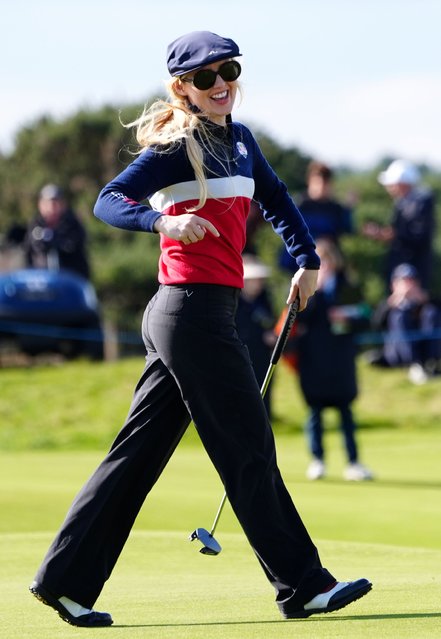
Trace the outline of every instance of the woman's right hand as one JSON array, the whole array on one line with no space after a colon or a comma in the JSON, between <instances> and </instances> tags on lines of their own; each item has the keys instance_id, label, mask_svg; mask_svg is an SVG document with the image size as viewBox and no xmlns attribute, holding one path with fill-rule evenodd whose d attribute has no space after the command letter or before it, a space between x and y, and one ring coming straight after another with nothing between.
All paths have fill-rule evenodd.
<instances>
[{"instance_id":1,"label":"woman's right hand","mask_svg":"<svg viewBox=\"0 0 441 639\"><path fill-rule=\"evenodd\" d=\"M175 216L165 214L158 218L154 224L154 230L170 238L181 242L186 245L198 242L204 239L207 230L218 238L220 234L211 222L195 214L189 213Z\"/></svg>"},{"instance_id":2,"label":"woman's right hand","mask_svg":"<svg viewBox=\"0 0 441 639\"><path fill-rule=\"evenodd\" d=\"M287 304L291 304L299 296L299 312L306 308L309 298L315 293L317 286L318 270L300 268L294 275L291 281L291 286L287 301Z\"/></svg>"}]
</instances>

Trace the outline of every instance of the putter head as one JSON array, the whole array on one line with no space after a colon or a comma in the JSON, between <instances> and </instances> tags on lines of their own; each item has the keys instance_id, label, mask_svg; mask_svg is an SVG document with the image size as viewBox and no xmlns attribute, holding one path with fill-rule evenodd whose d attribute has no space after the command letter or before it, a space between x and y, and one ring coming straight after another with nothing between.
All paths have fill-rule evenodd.
<instances>
[{"instance_id":1,"label":"putter head","mask_svg":"<svg viewBox=\"0 0 441 639\"><path fill-rule=\"evenodd\" d=\"M198 540L204 545L200 550L201 554L212 555L218 555L222 549L220 545L210 533L206 529L202 528L199 528L193 531L189 537L190 541Z\"/></svg>"}]
</instances>

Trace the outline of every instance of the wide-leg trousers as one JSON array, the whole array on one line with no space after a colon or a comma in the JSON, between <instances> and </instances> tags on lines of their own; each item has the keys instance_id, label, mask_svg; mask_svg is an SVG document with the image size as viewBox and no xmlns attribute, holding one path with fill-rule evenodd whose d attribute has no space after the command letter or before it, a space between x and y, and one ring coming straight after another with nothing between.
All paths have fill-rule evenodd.
<instances>
[{"instance_id":1,"label":"wide-leg trousers","mask_svg":"<svg viewBox=\"0 0 441 639\"><path fill-rule=\"evenodd\" d=\"M205 448L220 476L233 509L266 575L278 593L294 589L301 605L336 580L321 564L318 553L292 501L278 469L273 435L247 349L240 340L235 329L235 315L239 290L229 287L198 284L184 286L162 286L147 306L143 320L143 337L147 352L145 369L137 385L127 419L106 457L75 499L36 576L36 580L57 596L66 596L86 607L94 605L120 554L143 502L158 478L192 419Z\"/></svg>"}]
</instances>

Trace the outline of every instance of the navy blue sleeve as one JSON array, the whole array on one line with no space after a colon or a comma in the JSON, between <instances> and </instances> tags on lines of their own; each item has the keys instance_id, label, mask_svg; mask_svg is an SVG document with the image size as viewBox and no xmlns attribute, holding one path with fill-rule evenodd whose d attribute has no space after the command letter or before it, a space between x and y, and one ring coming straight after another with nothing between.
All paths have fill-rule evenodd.
<instances>
[{"instance_id":1,"label":"navy blue sleeve","mask_svg":"<svg viewBox=\"0 0 441 639\"><path fill-rule=\"evenodd\" d=\"M286 186L277 176L263 155L256 141L250 132L245 129L249 136L248 141L250 146L253 150L253 176L255 183L255 192L254 197L261 205L264 211L263 215L265 219L271 223L274 230L284 241L287 251L296 261L299 268L318 269L321 261L315 251L315 245L307 226L301 214L287 190Z\"/></svg>"},{"instance_id":2,"label":"navy blue sleeve","mask_svg":"<svg viewBox=\"0 0 441 639\"><path fill-rule=\"evenodd\" d=\"M94 215L108 224L123 229L137 231L154 232L153 226L156 220L160 217L162 213L152 210L148 205L141 203L161 187L159 179L161 159L168 157L156 154L151 149L143 153L121 173L105 186L99 195L94 208Z\"/></svg>"}]
</instances>

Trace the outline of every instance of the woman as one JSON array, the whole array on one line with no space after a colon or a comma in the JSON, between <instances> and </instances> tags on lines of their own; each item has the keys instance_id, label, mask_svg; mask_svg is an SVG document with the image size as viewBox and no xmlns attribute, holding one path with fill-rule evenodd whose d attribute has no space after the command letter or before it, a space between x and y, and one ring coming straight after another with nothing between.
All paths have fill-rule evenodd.
<instances>
[{"instance_id":1,"label":"woman","mask_svg":"<svg viewBox=\"0 0 441 639\"><path fill-rule=\"evenodd\" d=\"M338 415L348 463L344 473L344 478L351 481L362 481L372 479L372 474L359 460L359 453L356 438L356 425L351 406L358 394L356 367L357 346L354 335L369 328L369 309L363 299L362 292L348 275L340 249L333 240L322 238L317 240L316 249L321 261L316 293L297 323L296 345L298 378L303 396L309 408L309 413L305 429L312 459L307 471L307 477L312 480L322 479L326 474L323 423L324 414L329 407L335 409Z\"/></svg>"},{"instance_id":2,"label":"woman","mask_svg":"<svg viewBox=\"0 0 441 639\"><path fill-rule=\"evenodd\" d=\"M206 31L183 35L168 46L170 102L158 101L136 121L138 140L142 151L136 160L100 192L94 214L118 228L160 233L159 291L148 304L143 320L142 332L147 352L145 369L137 386L128 418L105 459L78 495L31 586L32 593L57 610L65 622L85 626L111 625L111 615L91 610L121 551L141 506L193 418L204 445L220 475L233 508L267 576L276 589L278 606L285 617L302 617L339 608L364 595L372 586L366 579L340 584L321 564L317 552L291 500L277 468L273 436L247 350L237 337L234 320L239 291L243 283L241 251L244 245L246 216L253 195L264 206L265 215L297 261L300 268L292 280L288 303L299 297L302 310L315 290L319 260L307 228L285 188L267 164L249 130L230 120L241 68L235 58L241 55L235 42ZM139 203L147 197L151 206Z\"/></svg>"}]
</instances>

